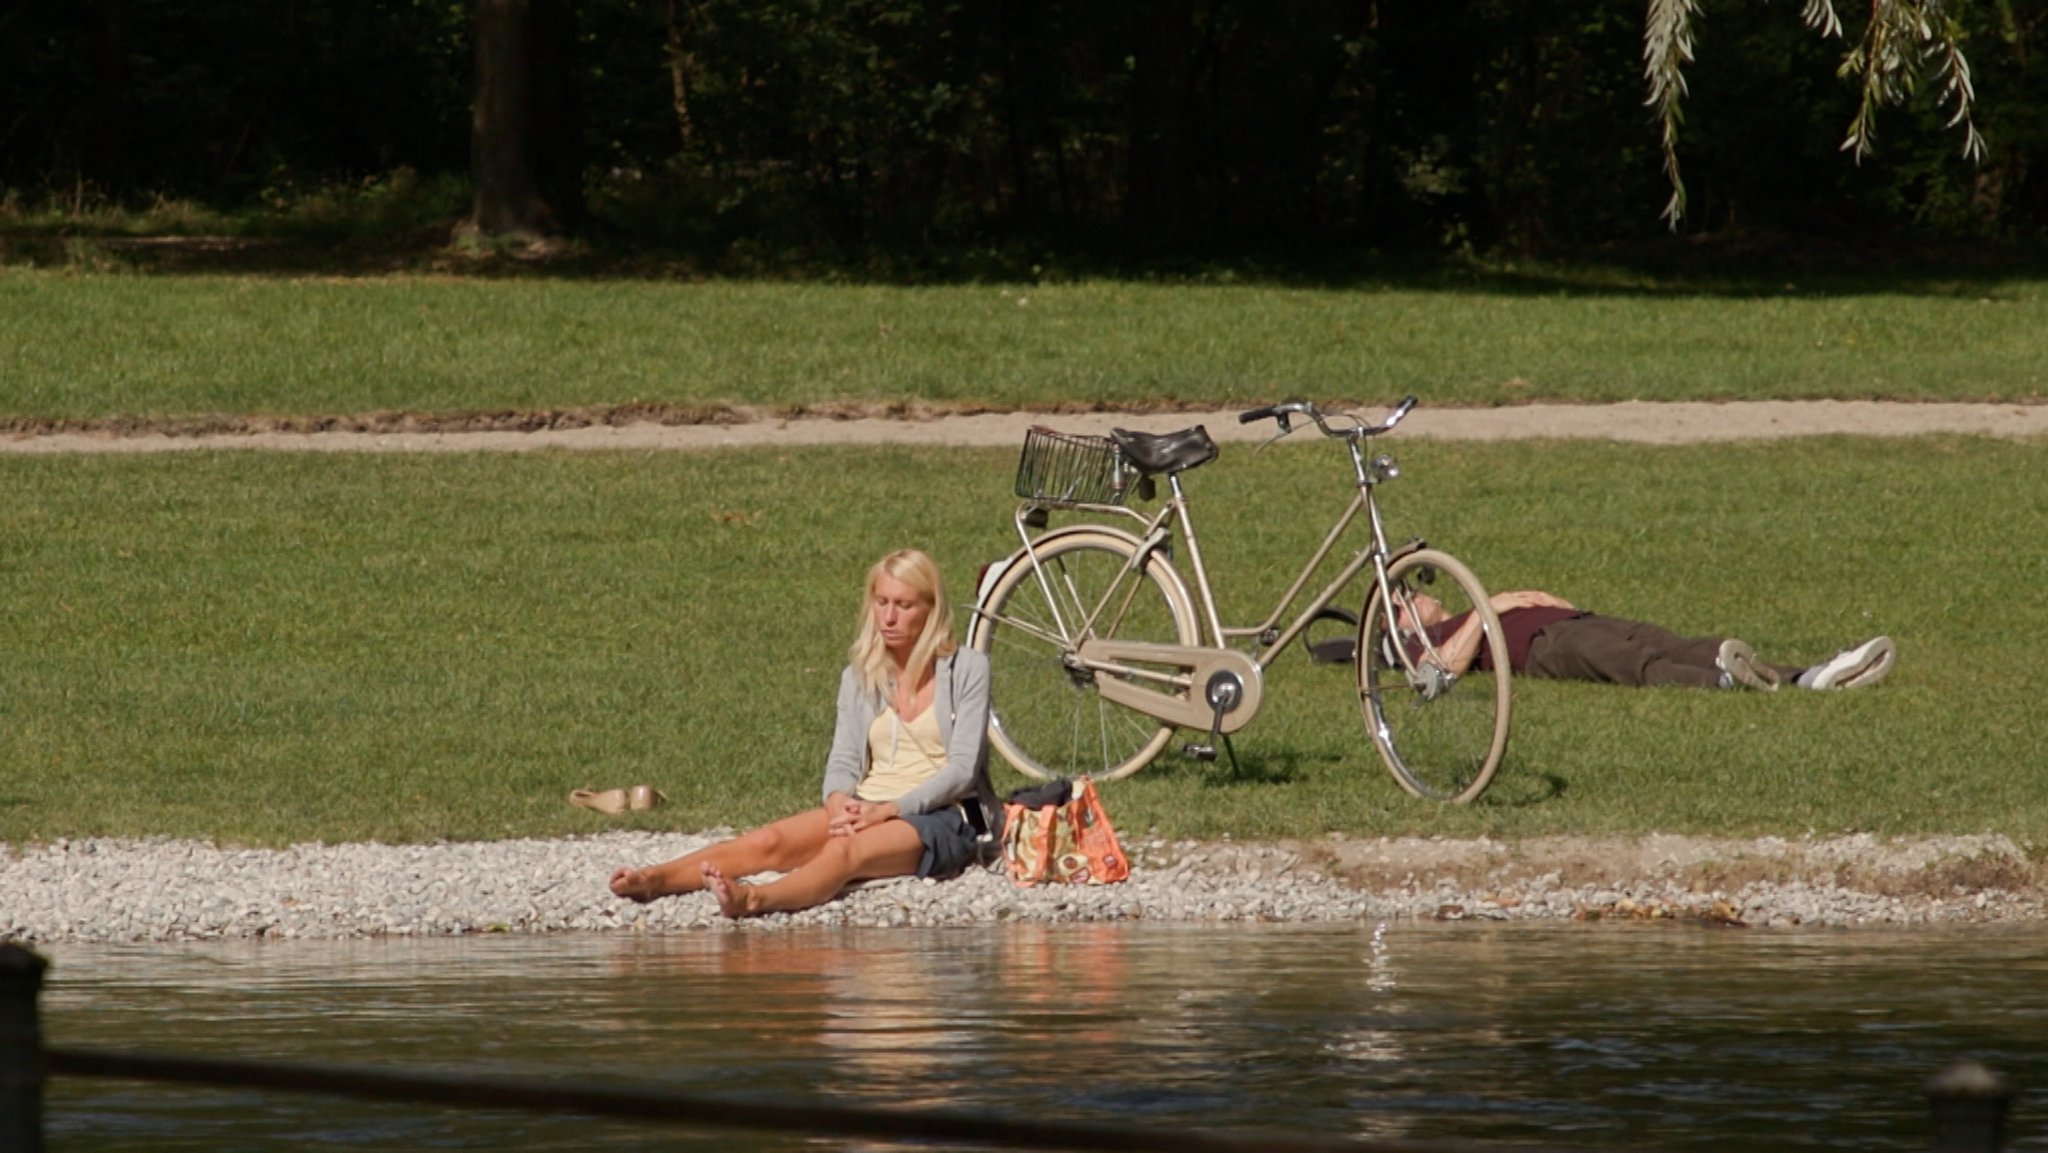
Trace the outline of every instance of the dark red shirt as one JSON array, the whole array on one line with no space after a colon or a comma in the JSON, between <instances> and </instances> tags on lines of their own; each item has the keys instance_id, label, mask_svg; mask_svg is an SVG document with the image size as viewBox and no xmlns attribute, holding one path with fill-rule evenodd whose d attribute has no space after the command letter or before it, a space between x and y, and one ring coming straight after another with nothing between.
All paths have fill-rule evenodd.
<instances>
[{"instance_id":1,"label":"dark red shirt","mask_svg":"<svg viewBox=\"0 0 2048 1153\"><path fill-rule=\"evenodd\" d=\"M1536 635L1551 624L1588 615L1580 610L1545 606L1513 609L1499 615L1508 651L1511 672L1525 672L1530 648ZM1470 612L1456 615L1426 629L1432 644L1440 645L1461 626ZM1490 671L1493 667L1489 647L1481 644L1474 665L1479 671Z\"/></svg>"}]
</instances>

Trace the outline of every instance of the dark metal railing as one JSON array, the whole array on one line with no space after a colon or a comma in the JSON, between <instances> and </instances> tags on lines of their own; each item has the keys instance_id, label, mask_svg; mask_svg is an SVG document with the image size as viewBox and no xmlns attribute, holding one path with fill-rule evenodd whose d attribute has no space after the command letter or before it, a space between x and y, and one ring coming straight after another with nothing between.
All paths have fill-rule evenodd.
<instances>
[{"instance_id":1,"label":"dark metal railing","mask_svg":"<svg viewBox=\"0 0 2048 1153\"><path fill-rule=\"evenodd\" d=\"M787 1102L757 1103L652 1089L620 1088L559 1080L350 1065L246 1060L44 1046L40 1030L39 997L47 960L15 943L0 941L0 1152L43 1153L43 1086L52 1075L308 1092L387 1101L543 1113L566 1113L707 1128L814 1134L850 1138L965 1142L997 1148L1115 1153L1158 1150L1192 1153L1499 1153L1471 1142L1330 1138L1289 1134L1205 1133L964 1113ZM1935 1153L1998 1153L2012 1096L2004 1078L1972 1062L1944 1070L1929 1083ZM1518 1144L1516 1153L1538 1153Z\"/></svg>"}]
</instances>

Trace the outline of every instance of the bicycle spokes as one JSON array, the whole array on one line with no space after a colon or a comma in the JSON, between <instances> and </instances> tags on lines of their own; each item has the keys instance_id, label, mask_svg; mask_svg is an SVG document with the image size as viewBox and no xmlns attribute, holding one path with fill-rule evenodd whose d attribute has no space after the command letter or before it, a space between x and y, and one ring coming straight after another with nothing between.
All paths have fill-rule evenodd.
<instances>
[{"instance_id":1,"label":"bicycle spokes","mask_svg":"<svg viewBox=\"0 0 2048 1153\"><path fill-rule=\"evenodd\" d=\"M1505 743L1508 709L1508 668L1505 641L1478 582L1462 565L1446 555L1425 550L1400 559L1389 571L1387 588L1395 610L1390 613L1376 596L1361 627L1358 673L1361 702L1371 734L1390 772L1411 794L1464 802L1479 794L1497 769Z\"/></svg>"},{"instance_id":2,"label":"bicycle spokes","mask_svg":"<svg viewBox=\"0 0 2048 1153\"><path fill-rule=\"evenodd\" d=\"M1194 640L1194 616L1184 594L1158 561L1134 572L1128 568L1133 547L1115 536L1080 532L1038 545L1035 565L1019 564L998 582L976 622L972 642L990 655L992 674L992 743L1002 759L1029 777L1090 775L1111 780L1141 767L1161 750L1172 733L1169 725L1105 698L1102 684L1158 673L1156 668L1136 663L1127 671L1099 669L1082 659L1084 650L1098 643L1187 644Z\"/></svg>"}]
</instances>

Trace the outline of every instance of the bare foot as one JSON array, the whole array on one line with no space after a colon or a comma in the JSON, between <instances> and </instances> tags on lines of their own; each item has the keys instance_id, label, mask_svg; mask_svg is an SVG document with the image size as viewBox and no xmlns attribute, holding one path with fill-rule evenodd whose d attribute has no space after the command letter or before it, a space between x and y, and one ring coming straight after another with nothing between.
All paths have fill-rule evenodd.
<instances>
[{"instance_id":1,"label":"bare foot","mask_svg":"<svg viewBox=\"0 0 2048 1153\"><path fill-rule=\"evenodd\" d=\"M661 894L655 891L654 881L645 870L621 867L612 874L609 883L610 889L616 896L644 904L652 901Z\"/></svg>"},{"instance_id":2,"label":"bare foot","mask_svg":"<svg viewBox=\"0 0 2048 1153\"><path fill-rule=\"evenodd\" d=\"M717 865L705 864L700 869L705 889L711 893L717 901L723 915L736 919L751 915L750 902L747 898L747 892L752 886L727 880Z\"/></svg>"}]
</instances>

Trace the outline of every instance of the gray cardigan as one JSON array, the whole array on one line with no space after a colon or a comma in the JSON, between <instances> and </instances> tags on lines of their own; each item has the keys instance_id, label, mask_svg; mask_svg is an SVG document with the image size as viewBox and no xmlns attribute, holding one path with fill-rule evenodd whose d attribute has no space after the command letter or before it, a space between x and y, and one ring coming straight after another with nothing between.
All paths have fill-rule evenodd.
<instances>
[{"instance_id":1,"label":"gray cardigan","mask_svg":"<svg viewBox=\"0 0 2048 1153\"><path fill-rule=\"evenodd\" d=\"M933 708L946 752L945 762L929 780L895 801L904 816L940 810L974 795L984 763L989 712L989 665L984 653L963 647L936 662ZM856 672L850 665L842 672L833 745L824 770L823 797L837 792L854 795L868 768L868 730L886 703L865 691Z\"/></svg>"}]
</instances>

